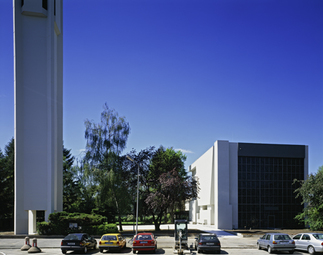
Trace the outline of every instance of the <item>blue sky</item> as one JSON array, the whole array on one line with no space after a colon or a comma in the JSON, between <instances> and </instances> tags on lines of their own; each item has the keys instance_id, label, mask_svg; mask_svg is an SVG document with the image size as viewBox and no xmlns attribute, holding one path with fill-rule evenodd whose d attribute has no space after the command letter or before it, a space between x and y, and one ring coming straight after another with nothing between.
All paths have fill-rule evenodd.
<instances>
[{"instance_id":1,"label":"blue sky","mask_svg":"<svg viewBox=\"0 0 323 255\"><path fill-rule=\"evenodd\" d=\"M314 174L323 163L323 13L323 0L317 0L276 0L131 0L64 0L64 7L64 145L76 156L80 156L86 145L84 120L89 119L98 122L105 102L114 109L130 123L131 131L124 154L133 148L139 151L150 146L164 146L183 150L187 157L186 168L196 160L218 140L237 142L297 144L309 145L309 171ZM13 31L12 24L12 1L0 0L0 147L2 151L14 134Z\"/></svg>"}]
</instances>

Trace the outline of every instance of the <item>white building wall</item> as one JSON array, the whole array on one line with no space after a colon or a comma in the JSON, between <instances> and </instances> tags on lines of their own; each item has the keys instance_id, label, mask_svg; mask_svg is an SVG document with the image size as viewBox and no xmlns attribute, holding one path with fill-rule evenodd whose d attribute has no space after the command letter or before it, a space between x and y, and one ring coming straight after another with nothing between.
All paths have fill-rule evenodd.
<instances>
[{"instance_id":1,"label":"white building wall","mask_svg":"<svg viewBox=\"0 0 323 255\"><path fill-rule=\"evenodd\" d=\"M62 94L63 90L62 85L63 80L62 71L63 60L62 17L62 0L48 1L47 11L42 7L42 0L24 0L23 5L21 0L13 0L14 20L14 40L15 104L15 223L14 230L15 234L31 234L35 232L36 210L45 211L46 219L51 212L62 210L62 165L62 153L63 147L62 126L63 102ZM54 8L56 13L54 16Z\"/></svg>"},{"instance_id":2,"label":"white building wall","mask_svg":"<svg viewBox=\"0 0 323 255\"><path fill-rule=\"evenodd\" d=\"M195 206L192 208L195 208L196 212L192 217L193 223L204 224L213 224L211 218L212 220L211 214L215 212L210 211L214 205L214 197L212 193L213 187L212 179L213 165L213 147L206 152L197 160L191 165L191 171L194 172L194 175L198 176L199 182L201 184L200 187L199 197L195 201Z\"/></svg>"},{"instance_id":3,"label":"white building wall","mask_svg":"<svg viewBox=\"0 0 323 255\"><path fill-rule=\"evenodd\" d=\"M215 160L215 167L214 165L215 173L215 181L214 179L215 187L215 208L216 212L215 223L215 227L219 229L232 229L232 206L230 203L230 179L229 156L229 141L216 141L214 146Z\"/></svg>"},{"instance_id":4,"label":"white building wall","mask_svg":"<svg viewBox=\"0 0 323 255\"><path fill-rule=\"evenodd\" d=\"M229 143L229 158L230 184L230 200L229 202L232 207L232 228L238 228L238 143Z\"/></svg>"}]
</instances>

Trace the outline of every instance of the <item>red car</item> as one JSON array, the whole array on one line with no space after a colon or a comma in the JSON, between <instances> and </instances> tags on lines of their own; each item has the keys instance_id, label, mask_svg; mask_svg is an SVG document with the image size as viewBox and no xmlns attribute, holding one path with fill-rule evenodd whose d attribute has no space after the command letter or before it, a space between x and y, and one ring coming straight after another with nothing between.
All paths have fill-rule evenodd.
<instances>
[{"instance_id":1,"label":"red car","mask_svg":"<svg viewBox=\"0 0 323 255\"><path fill-rule=\"evenodd\" d=\"M134 237L133 242L133 253L136 253L136 251L151 251L156 252L157 248L157 244L156 237L151 233L139 233Z\"/></svg>"}]
</instances>

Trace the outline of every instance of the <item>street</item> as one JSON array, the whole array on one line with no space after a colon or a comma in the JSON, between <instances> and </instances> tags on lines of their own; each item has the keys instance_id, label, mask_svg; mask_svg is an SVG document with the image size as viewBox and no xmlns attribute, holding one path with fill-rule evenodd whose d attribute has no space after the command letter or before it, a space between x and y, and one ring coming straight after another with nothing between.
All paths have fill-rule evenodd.
<instances>
[{"instance_id":1,"label":"street","mask_svg":"<svg viewBox=\"0 0 323 255\"><path fill-rule=\"evenodd\" d=\"M221 245L221 254L240 255L266 255L269 253L265 250L257 250L256 244L258 237L249 237L229 236L224 237L220 237ZM23 255L29 253L26 251L21 251L20 249L24 243L24 239L18 238L9 238L7 239L0 239L0 255ZM41 254L57 254L55 255L62 254L60 247L61 238L39 238L37 241L37 245L41 250ZM157 238L158 244L158 249L156 254L161 254L170 255L174 254L173 251L173 247L174 237L168 237L162 236ZM132 252L130 238L127 238L127 248L118 253L106 252L100 253L98 249L94 250L89 250L87 254L97 254L95 255L104 254L108 254L112 255L117 254L124 254L128 255L133 254ZM309 254L304 252L295 251L294 254ZM195 239L191 238L189 240L189 244L192 245ZM196 250L191 250L191 255L197 255ZM67 254L77 255L80 253L69 252ZM285 252L279 254L289 254ZM151 254L149 253L139 253L142 254ZM278 254L277 252L272 254Z\"/></svg>"},{"instance_id":2,"label":"street","mask_svg":"<svg viewBox=\"0 0 323 255\"><path fill-rule=\"evenodd\" d=\"M269 253L268 252L264 250L250 249L223 249L220 254L241 255L266 255ZM20 249L8 249L0 251L0 255L20 255L28 253L26 252L20 251ZM132 249L128 248L123 251L119 253L112 253L108 252L100 253L99 250L91 251L90 251L86 254L98 254L96 255L103 254L108 254L112 255L119 254L132 254ZM57 255L58 254L62 254L60 249L56 248L52 248L54 249L42 249L42 252L39 254L53 254ZM172 254L174 254L172 249L158 249L156 254L174 255ZM303 253L295 250L294 254L309 254L307 253ZM74 255L78 255L78 253L70 252L66 253L69 254ZM197 255L196 251L192 251L191 255ZM289 254L286 252L284 253L278 253L281 254ZM142 254L151 254L149 253L139 253ZM272 253L275 254L279 254L277 253Z\"/></svg>"}]
</instances>

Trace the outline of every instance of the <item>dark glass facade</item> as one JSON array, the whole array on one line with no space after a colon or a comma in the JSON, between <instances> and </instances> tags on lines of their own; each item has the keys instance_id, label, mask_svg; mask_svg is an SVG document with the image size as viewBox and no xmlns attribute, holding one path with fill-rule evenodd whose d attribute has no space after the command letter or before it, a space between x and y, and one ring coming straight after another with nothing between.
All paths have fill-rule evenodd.
<instances>
[{"instance_id":1,"label":"dark glass facade","mask_svg":"<svg viewBox=\"0 0 323 255\"><path fill-rule=\"evenodd\" d=\"M291 228L303 228L294 218L298 213L302 211L303 207L301 198L295 198L296 194L294 191L298 186L292 183L294 179L304 180L304 158L278 157L253 156L243 155L239 155L238 160L238 220L239 228L282 228L286 229ZM242 150L241 154L251 154Z\"/></svg>"}]
</instances>

